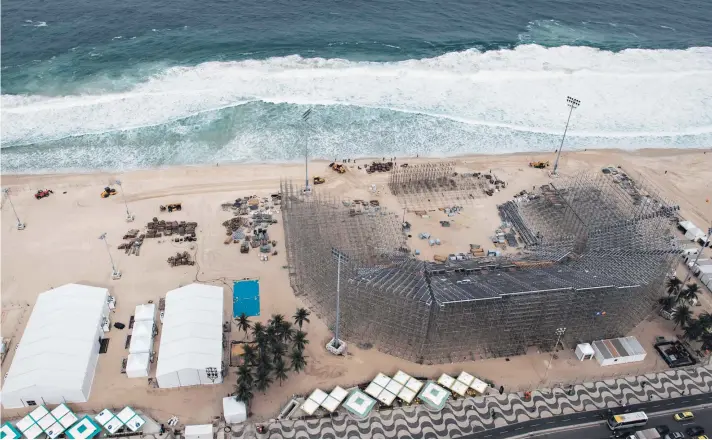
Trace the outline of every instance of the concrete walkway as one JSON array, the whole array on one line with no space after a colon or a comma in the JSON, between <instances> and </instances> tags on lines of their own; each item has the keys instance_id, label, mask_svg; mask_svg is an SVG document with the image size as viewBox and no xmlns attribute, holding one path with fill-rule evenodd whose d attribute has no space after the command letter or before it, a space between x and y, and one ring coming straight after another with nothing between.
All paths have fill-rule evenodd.
<instances>
[{"instance_id":1,"label":"concrete walkway","mask_svg":"<svg viewBox=\"0 0 712 440\"><path fill-rule=\"evenodd\" d=\"M467 436L480 431L502 427L510 424L580 412L604 409L664 399L712 392L712 371L707 367L698 366L697 368L672 370L659 373L586 383L574 386L573 392L559 388L538 390L533 392L530 400L525 401L519 394L498 395L450 400L442 411L434 412L421 405L416 405L372 412L368 419L358 420L341 408L335 417L303 420L275 420L264 425L267 429L265 438L386 438L405 437L450 438ZM251 424L232 426L232 438L254 437L255 431ZM497 416L493 421L490 412L494 409Z\"/></svg>"}]
</instances>

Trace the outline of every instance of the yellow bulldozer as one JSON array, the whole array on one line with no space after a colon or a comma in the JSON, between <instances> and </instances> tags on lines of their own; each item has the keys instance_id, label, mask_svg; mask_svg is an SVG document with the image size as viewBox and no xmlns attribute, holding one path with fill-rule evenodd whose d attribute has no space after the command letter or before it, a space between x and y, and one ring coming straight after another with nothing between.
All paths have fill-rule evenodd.
<instances>
[{"instance_id":1,"label":"yellow bulldozer","mask_svg":"<svg viewBox=\"0 0 712 440\"><path fill-rule=\"evenodd\" d=\"M529 165L531 167L539 169L543 169L549 167L549 161L533 161L535 162L530 162Z\"/></svg>"},{"instance_id":2,"label":"yellow bulldozer","mask_svg":"<svg viewBox=\"0 0 712 440\"><path fill-rule=\"evenodd\" d=\"M314 176L313 181L314 184L317 185L325 183L325 179L322 177L318 176Z\"/></svg>"},{"instance_id":3,"label":"yellow bulldozer","mask_svg":"<svg viewBox=\"0 0 712 440\"><path fill-rule=\"evenodd\" d=\"M334 162L335 163L331 163L330 166L332 169L333 170L341 174L342 174L346 172L346 167L342 164L338 164Z\"/></svg>"}]
</instances>

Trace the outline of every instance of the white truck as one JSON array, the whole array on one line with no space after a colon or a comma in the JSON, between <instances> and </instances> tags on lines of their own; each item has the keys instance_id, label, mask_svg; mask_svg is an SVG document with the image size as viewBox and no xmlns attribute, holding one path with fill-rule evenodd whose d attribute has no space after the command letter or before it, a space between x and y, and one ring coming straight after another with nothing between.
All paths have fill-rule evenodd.
<instances>
[{"instance_id":1,"label":"white truck","mask_svg":"<svg viewBox=\"0 0 712 440\"><path fill-rule=\"evenodd\" d=\"M628 438L637 439L661 439L662 437L658 429L654 428L649 428L643 430L637 431L631 436Z\"/></svg>"}]
</instances>

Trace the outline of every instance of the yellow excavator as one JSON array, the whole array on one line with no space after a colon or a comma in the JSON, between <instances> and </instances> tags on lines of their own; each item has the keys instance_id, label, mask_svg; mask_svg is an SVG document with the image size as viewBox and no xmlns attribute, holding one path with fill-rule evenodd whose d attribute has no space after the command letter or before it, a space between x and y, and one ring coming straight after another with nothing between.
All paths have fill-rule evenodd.
<instances>
[{"instance_id":1,"label":"yellow excavator","mask_svg":"<svg viewBox=\"0 0 712 440\"><path fill-rule=\"evenodd\" d=\"M317 185L325 183L325 179L322 177L318 176L314 176L313 181L314 184Z\"/></svg>"},{"instance_id":2,"label":"yellow excavator","mask_svg":"<svg viewBox=\"0 0 712 440\"><path fill-rule=\"evenodd\" d=\"M533 161L535 162L530 162L529 165L531 167L539 169L543 169L549 167L549 161L543 162L545 161Z\"/></svg>"},{"instance_id":3,"label":"yellow excavator","mask_svg":"<svg viewBox=\"0 0 712 440\"><path fill-rule=\"evenodd\" d=\"M330 166L332 169L338 173L342 174L346 172L346 167L342 164L338 164L334 162L335 163L331 163Z\"/></svg>"},{"instance_id":4,"label":"yellow excavator","mask_svg":"<svg viewBox=\"0 0 712 440\"><path fill-rule=\"evenodd\" d=\"M101 194L101 198L107 198L112 195L114 195L116 194L116 190L114 188L106 187L105 187L103 192Z\"/></svg>"}]
</instances>

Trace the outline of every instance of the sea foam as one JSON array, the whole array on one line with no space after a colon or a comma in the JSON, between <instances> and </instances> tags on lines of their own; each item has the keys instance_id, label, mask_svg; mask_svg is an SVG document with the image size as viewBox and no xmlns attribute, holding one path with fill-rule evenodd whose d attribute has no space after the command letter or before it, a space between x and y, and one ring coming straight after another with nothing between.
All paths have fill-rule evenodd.
<instances>
[{"instance_id":1,"label":"sea foam","mask_svg":"<svg viewBox=\"0 0 712 440\"><path fill-rule=\"evenodd\" d=\"M210 62L192 66L166 68L123 93L81 94L57 97L3 95L2 116L3 147L43 143L74 136L97 135L164 125L190 117L255 102L293 105L293 125L299 122L299 108L311 106L340 106L417 115L462 126L465 131L488 129L487 133L506 130L505 144L496 146L497 152L520 148L536 134L559 136L567 117L566 95L581 99L581 106L576 110L568 135L579 140L578 147L610 146L610 139L643 138L660 146L692 147L707 143L712 137L712 47L701 47L684 50L652 50L630 49L619 52L609 52L586 47L565 47L547 48L536 45L523 45L510 50L451 52L438 57L394 62L357 62L340 59L306 58L297 55L265 59L228 62ZM245 132L254 133L264 121L249 118L240 121ZM340 117L357 116L362 113L340 112ZM555 148L551 145L534 145L532 149ZM446 144L443 149L451 153L465 153L469 151L451 151ZM516 132L525 137L516 142ZM339 142L332 135L328 142ZM640 142L632 142L633 147L640 147ZM289 125L289 118L279 118ZM360 121L337 121L341 124Z\"/></svg>"}]
</instances>

